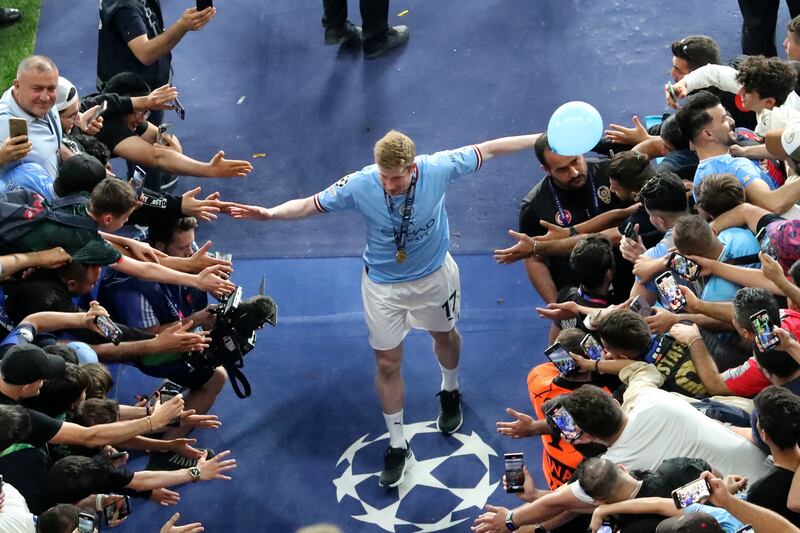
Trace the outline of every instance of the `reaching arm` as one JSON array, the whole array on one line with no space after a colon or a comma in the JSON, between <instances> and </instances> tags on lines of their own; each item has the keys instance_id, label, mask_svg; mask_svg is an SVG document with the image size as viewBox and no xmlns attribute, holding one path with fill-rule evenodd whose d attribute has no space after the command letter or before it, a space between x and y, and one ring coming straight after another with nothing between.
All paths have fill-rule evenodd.
<instances>
[{"instance_id":1,"label":"reaching arm","mask_svg":"<svg viewBox=\"0 0 800 533\"><path fill-rule=\"evenodd\" d=\"M186 176L209 177L215 177L246 176L252 169L252 165L246 161L224 159L224 152L220 151L207 163L196 160L174 150L151 144L139 136L132 136L125 139L114 148L114 155L147 167L157 167L172 173Z\"/></svg>"},{"instance_id":2,"label":"reaching arm","mask_svg":"<svg viewBox=\"0 0 800 533\"><path fill-rule=\"evenodd\" d=\"M800 530L783 517L767 509L733 496L726 487L722 479L718 479L711 472L704 472L701 476L707 479L711 487L711 494L709 501L713 504L726 510L742 522L751 525L755 531L764 532L800 533ZM793 508L790 503L789 510L797 511L798 507ZM793 480L797 480L797 474Z\"/></svg>"},{"instance_id":3,"label":"reaching arm","mask_svg":"<svg viewBox=\"0 0 800 533\"><path fill-rule=\"evenodd\" d=\"M125 258L109 267L122 272L146 280L193 287L211 293L215 296L219 296L232 292L236 286L228 280L220 278L217 274L227 268L223 265L217 265L206 268L202 273L196 275L173 270L157 263L144 262L131 258Z\"/></svg>"},{"instance_id":4,"label":"reaching arm","mask_svg":"<svg viewBox=\"0 0 800 533\"><path fill-rule=\"evenodd\" d=\"M699 89L703 89L712 86L728 92L737 93L742 86L736 79L738 71L730 66L709 64L696 69L688 74L679 82L675 85L683 85L689 93Z\"/></svg>"},{"instance_id":5,"label":"reaching arm","mask_svg":"<svg viewBox=\"0 0 800 533\"><path fill-rule=\"evenodd\" d=\"M554 303L557 297L558 291L548 267L542 260L536 257L530 257L524 261L525 268L530 281L536 291L546 303Z\"/></svg>"},{"instance_id":6,"label":"reaching arm","mask_svg":"<svg viewBox=\"0 0 800 533\"><path fill-rule=\"evenodd\" d=\"M496 156L501 156L521 151L527 149L533 149L535 141L542 134L528 134L530 135L513 136L500 138L483 142L477 145L480 151L484 161L492 158Z\"/></svg>"},{"instance_id":7,"label":"reaching arm","mask_svg":"<svg viewBox=\"0 0 800 533\"><path fill-rule=\"evenodd\" d=\"M138 491L144 491L187 483L193 481L188 469L172 471L145 471L135 472L132 481L125 487ZM236 468L236 459L225 459L231 451L223 451L209 460L202 458L198 460L197 468L200 472L199 480L206 481L216 479L230 480L232 478L222 473Z\"/></svg>"},{"instance_id":8,"label":"reaching arm","mask_svg":"<svg viewBox=\"0 0 800 533\"><path fill-rule=\"evenodd\" d=\"M689 347L690 355L702 384L711 396L720 395L729 396L734 394L727 386L704 342L697 325L675 324L670 330L670 334L680 343Z\"/></svg>"},{"instance_id":9,"label":"reaching arm","mask_svg":"<svg viewBox=\"0 0 800 533\"><path fill-rule=\"evenodd\" d=\"M770 212L758 206L748 203L743 203L727 211L714 219L710 224L712 228L717 234L725 229L746 226L755 234L757 231L757 224L759 219Z\"/></svg>"},{"instance_id":10,"label":"reaching arm","mask_svg":"<svg viewBox=\"0 0 800 533\"><path fill-rule=\"evenodd\" d=\"M34 267L55 268L62 266L70 262L71 258L69 254L61 247L56 247L51 249L42 251L23 253L17 253L0 256L0 264L2 267L1 279L6 279L18 272Z\"/></svg>"},{"instance_id":11,"label":"reaching arm","mask_svg":"<svg viewBox=\"0 0 800 533\"><path fill-rule=\"evenodd\" d=\"M230 214L233 218L240 219L271 220L269 219L282 220L292 220L305 218L312 215L320 213L315 204L314 196L301 199L297 199L291 200L272 208L268 208L254 205L234 204L230 209Z\"/></svg>"},{"instance_id":12,"label":"reaching arm","mask_svg":"<svg viewBox=\"0 0 800 533\"><path fill-rule=\"evenodd\" d=\"M770 190L768 185L761 179L754 179L745 189L745 193L747 201L768 211L776 214L780 214L786 212L800 200L800 180L785 184L779 188L774 190Z\"/></svg>"},{"instance_id":13,"label":"reaching arm","mask_svg":"<svg viewBox=\"0 0 800 533\"><path fill-rule=\"evenodd\" d=\"M189 31L199 30L213 18L216 12L215 8L208 8L198 12L194 7L184 11L180 19L170 26L163 32L152 39L145 34L137 37L128 42L128 47L140 62L148 66L154 63L160 58L171 51Z\"/></svg>"},{"instance_id":14,"label":"reaching arm","mask_svg":"<svg viewBox=\"0 0 800 533\"><path fill-rule=\"evenodd\" d=\"M664 516L679 516L683 514L683 511L677 508L672 500L668 498L650 497L643 497L610 504L605 504L598 507L594 512L592 521L595 522L595 517L598 517L600 524L606 516L620 514L656 514Z\"/></svg>"}]
</instances>

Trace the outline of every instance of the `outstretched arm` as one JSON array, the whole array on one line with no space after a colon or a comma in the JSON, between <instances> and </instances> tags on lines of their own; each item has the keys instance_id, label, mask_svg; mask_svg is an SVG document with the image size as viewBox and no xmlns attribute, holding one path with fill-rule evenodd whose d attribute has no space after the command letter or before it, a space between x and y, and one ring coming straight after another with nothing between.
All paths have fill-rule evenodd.
<instances>
[{"instance_id":1,"label":"outstretched arm","mask_svg":"<svg viewBox=\"0 0 800 533\"><path fill-rule=\"evenodd\" d=\"M477 145L480 151L484 161L496 156L506 155L527 149L533 149L535 141L541 134L533 134L500 138L483 142Z\"/></svg>"},{"instance_id":2,"label":"outstretched arm","mask_svg":"<svg viewBox=\"0 0 800 533\"><path fill-rule=\"evenodd\" d=\"M316 206L314 196L303 199L297 199L291 200L272 208L263 207L252 205L236 204L230 207L230 215L235 218L240 219L271 220L269 219L282 220L291 220L305 218L314 214L320 213Z\"/></svg>"}]
</instances>

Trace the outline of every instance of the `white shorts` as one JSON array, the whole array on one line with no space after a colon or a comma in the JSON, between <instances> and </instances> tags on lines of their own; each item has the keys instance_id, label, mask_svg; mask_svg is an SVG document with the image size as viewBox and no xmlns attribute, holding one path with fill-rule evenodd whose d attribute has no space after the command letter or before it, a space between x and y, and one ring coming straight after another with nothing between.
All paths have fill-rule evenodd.
<instances>
[{"instance_id":1,"label":"white shorts","mask_svg":"<svg viewBox=\"0 0 800 533\"><path fill-rule=\"evenodd\" d=\"M421 279L405 282L382 284L373 281L362 271L361 289L365 318L369 334L369 343L372 348L378 350L388 350L399 346L409 331L414 328L437 332L447 332L454 328L459 317L461 298L459 268L448 252L440 269Z\"/></svg>"}]
</instances>

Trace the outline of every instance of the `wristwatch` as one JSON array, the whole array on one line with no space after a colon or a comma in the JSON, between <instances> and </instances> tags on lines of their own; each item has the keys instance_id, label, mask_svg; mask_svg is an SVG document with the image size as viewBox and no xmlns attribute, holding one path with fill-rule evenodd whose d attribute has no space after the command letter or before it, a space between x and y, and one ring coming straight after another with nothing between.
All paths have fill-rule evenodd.
<instances>
[{"instance_id":1,"label":"wristwatch","mask_svg":"<svg viewBox=\"0 0 800 533\"><path fill-rule=\"evenodd\" d=\"M199 481L201 475L200 470L196 467L189 467L188 470L192 483Z\"/></svg>"},{"instance_id":2,"label":"wristwatch","mask_svg":"<svg viewBox=\"0 0 800 533\"><path fill-rule=\"evenodd\" d=\"M518 529L518 528L513 522L513 511L509 511L506 517L505 523L508 530L510 531L514 531Z\"/></svg>"},{"instance_id":3,"label":"wristwatch","mask_svg":"<svg viewBox=\"0 0 800 533\"><path fill-rule=\"evenodd\" d=\"M577 229L573 226L569 226L568 228L570 233L570 236L574 236L578 235L578 233Z\"/></svg>"}]
</instances>

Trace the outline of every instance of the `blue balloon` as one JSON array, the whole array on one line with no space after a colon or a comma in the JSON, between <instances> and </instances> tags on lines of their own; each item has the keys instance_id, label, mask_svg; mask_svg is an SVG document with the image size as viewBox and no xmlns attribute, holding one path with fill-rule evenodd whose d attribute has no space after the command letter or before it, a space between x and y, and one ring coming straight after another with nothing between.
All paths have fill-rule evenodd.
<instances>
[{"instance_id":1,"label":"blue balloon","mask_svg":"<svg viewBox=\"0 0 800 533\"><path fill-rule=\"evenodd\" d=\"M583 154L593 148L601 138L603 133L603 121L598 111L590 104L580 101L571 101L562 105L554 112L549 121L547 129L548 141L553 151L560 155L570 156Z\"/></svg>"}]
</instances>

